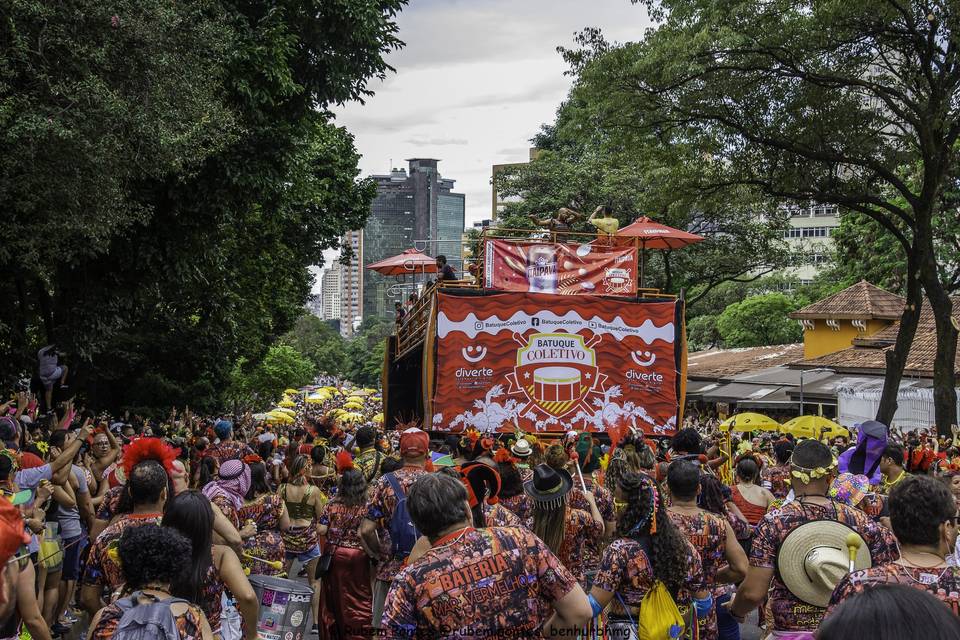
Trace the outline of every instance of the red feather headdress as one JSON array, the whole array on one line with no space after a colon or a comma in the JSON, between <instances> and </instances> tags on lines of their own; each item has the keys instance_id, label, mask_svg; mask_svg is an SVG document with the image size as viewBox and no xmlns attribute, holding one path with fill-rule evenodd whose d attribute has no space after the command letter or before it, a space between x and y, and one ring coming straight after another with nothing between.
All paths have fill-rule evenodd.
<instances>
[{"instance_id":1,"label":"red feather headdress","mask_svg":"<svg viewBox=\"0 0 960 640\"><path fill-rule=\"evenodd\" d=\"M337 472L342 474L346 470L354 468L353 458L349 452L345 450L341 450L335 455L335 460Z\"/></svg>"},{"instance_id":2,"label":"red feather headdress","mask_svg":"<svg viewBox=\"0 0 960 640\"><path fill-rule=\"evenodd\" d=\"M173 472L173 463L180 453L180 449L175 449L159 438L139 438L123 449L123 465L126 476L129 478L134 467L141 462L148 460L155 460L161 463L169 474Z\"/></svg>"},{"instance_id":3,"label":"red feather headdress","mask_svg":"<svg viewBox=\"0 0 960 640\"><path fill-rule=\"evenodd\" d=\"M500 463L511 463L515 464L517 461L511 454L510 450L506 447L499 447L495 452L493 458L495 462Z\"/></svg>"}]
</instances>

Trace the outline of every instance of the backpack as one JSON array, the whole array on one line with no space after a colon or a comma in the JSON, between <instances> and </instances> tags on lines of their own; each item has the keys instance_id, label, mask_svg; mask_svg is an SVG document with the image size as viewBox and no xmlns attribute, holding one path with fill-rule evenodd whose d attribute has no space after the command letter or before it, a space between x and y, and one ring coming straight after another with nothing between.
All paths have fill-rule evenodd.
<instances>
[{"instance_id":1,"label":"backpack","mask_svg":"<svg viewBox=\"0 0 960 640\"><path fill-rule=\"evenodd\" d=\"M640 609L637 620L638 640L666 640L679 638L683 635L685 624L678 607L663 582L658 580L641 601Z\"/></svg>"},{"instance_id":2,"label":"backpack","mask_svg":"<svg viewBox=\"0 0 960 640\"><path fill-rule=\"evenodd\" d=\"M171 610L171 606L176 603L191 604L187 601L179 598L169 598L146 603L142 603L138 600L144 595L138 590L127 597L117 600L116 604L120 608L122 615L112 638L114 640L180 640L180 634L176 624L176 619Z\"/></svg>"},{"instance_id":3,"label":"backpack","mask_svg":"<svg viewBox=\"0 0 960 640\"><path fill-rule=\"evenodd\" d=\"M406 558L410 553L420 535L416 528L413 524L408 512L406 502L406 497L401 484L393 472L383 475L392 488L397 499L397 503L393 511L388 528L390 533L392 557L396 559Z\"/></svg>"}]
</instances>

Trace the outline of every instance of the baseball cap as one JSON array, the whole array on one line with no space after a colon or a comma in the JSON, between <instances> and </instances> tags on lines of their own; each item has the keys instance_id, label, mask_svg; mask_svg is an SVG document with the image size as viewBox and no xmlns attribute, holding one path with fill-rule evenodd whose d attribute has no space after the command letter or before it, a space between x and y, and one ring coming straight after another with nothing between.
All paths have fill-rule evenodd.
<instances>
[{"instance_id":1,"label":"baseball cap","mask_svg":"<svg viewBox=\"0 0 960 640\"><path fill-rule=\"evenodd\" d=\"M425 455L429 447L429 437L427 433L420 429L413 427L402 432L400 438L400 453L402 457L409 457L413 458Z\"/></svg>"}]
</instances>

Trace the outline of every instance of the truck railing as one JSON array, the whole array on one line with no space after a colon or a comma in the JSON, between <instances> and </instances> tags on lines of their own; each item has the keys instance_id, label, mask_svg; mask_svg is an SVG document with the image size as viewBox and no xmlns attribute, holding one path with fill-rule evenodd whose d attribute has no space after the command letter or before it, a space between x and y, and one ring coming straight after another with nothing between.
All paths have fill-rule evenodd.
<instances>
[{"instance_id":1,"label":"truck railing","mask_svg":"<svg viewBox=\"0 0 960 640\"><path fill-rule=\"evenodd\" d=\"M477 289L478 287L473 281L461 280L434 282L429 283L416 301L408 311L397 328L397 348L396 355L397 359L404 357L423 343L429 325L430 317L434 296L438 289Z\"/></svg>"}]
</instances>

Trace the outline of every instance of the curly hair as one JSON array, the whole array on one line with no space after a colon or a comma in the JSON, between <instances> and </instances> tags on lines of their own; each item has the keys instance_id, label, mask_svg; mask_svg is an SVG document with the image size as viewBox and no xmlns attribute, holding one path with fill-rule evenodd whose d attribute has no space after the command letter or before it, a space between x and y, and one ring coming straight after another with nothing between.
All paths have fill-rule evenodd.
<instances>
[{"instance_id":1,"label":"curly hair","mask_svg":"<svg viewBox=\"0 0 960 640\"><path fill-rule=\"evenodd\" d=\"M618 522L617 533L618 537L631 539L641 542L648 540L647 554L653 569L653 576L664 583L675 599L686 578L689 559L689 550L687 540L670 519L663 498L658 499L653 517L656 521L656 531L651 535L651 524L653 519L648 517L651 513L653 496L662 496L662 492L656 482L643 473L628 473L621 479L619 487L626 499L627 505Z\"/></svg>"},{"instance_id":2,"label":"curly hair","mask_svg":"<svg viewBox=\"0 0 960 640\"><path fill-rule=\"evenodd\" d=\"M928 476L917 475L908 477L894 486L890 493L889 500L890 519L894 533L901 544L928 545L936 545L940 538L939 528L941 524L957 515L957 506L951 493L943 483Z\"/></svg>"},{"instance_id":3,"label":"curly hair","mask_svg":"<svg viewBox=\"0 0 960 640\"><path fill-rule=\"evenodd\" d=\"M678 431L674 436L671 442L671 447L674 452L698 455L703 453L703 448L702 439L699 433L694 428L685 428Z\"/></svg>"},{"instance_id":4,"label":"curly hair","mask_svg":"<svg viewBox=\"0 0 960 640\"><path fill-rule=\"evenodd\" d=\"M499 498L511 498L517 495L524 493L522 478L516 466L512 463L506 463L502 462L497 465L501 480L501 488Z\"/></svg>"},{"instance_id":5,"label":"curly hair","mask_svg":"<svg viewBox=\"0 0 960 640\"><path fill-rule=\"evenodd\" d=\"M166 585L178 583L187 565L182 559L191 557L192 545L189 539L174 528L150 524L139 527L128 528L124 530L119 542L118 553L126 584L132 591L152 583Z\"/></svg>"}]
</instances>

